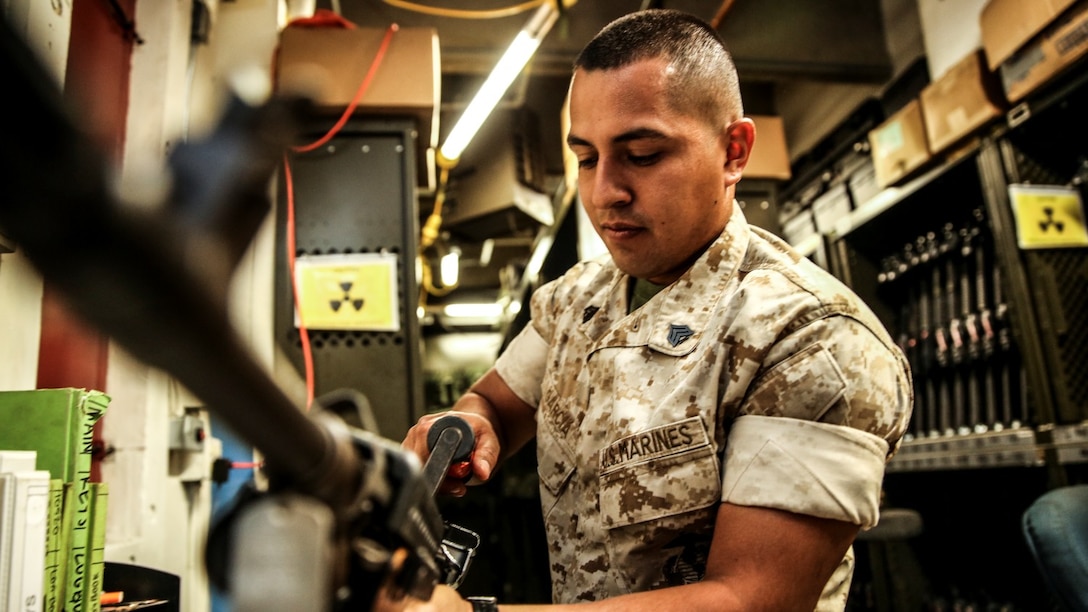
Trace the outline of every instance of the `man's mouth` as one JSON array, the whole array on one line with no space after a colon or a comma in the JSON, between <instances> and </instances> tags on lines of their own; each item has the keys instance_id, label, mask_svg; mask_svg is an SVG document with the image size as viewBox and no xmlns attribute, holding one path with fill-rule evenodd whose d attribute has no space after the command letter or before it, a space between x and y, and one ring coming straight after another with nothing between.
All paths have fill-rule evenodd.
<instances>
[{"instance_id":1,"label":"man's mouth","mask_svg":"<svg viewBox=\"0 0 1088 612\"><path fill-rule=\"evenodd\" d=\"M639 226L626 223L606 223L601 225L602 229L603 230L608 233L620 236L626 236L631 235L643 229Z\"/></svg>"}]
</instances>

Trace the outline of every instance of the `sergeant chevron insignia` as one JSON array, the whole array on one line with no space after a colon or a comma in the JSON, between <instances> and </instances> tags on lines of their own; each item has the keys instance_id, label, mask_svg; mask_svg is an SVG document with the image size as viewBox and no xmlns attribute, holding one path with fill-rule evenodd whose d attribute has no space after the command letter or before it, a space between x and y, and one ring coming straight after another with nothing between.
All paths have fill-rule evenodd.
<instances>
[{"instance_id":1,"label":"sergeant chevron insignia","mask_svg":"<svg viewBox=\"0 0 1088 612\"><path fill-rule=\"evenodd\" d=\"M670 329L668 337L669 343L674 347L675 347L684 342L694 335L694 331L689 327L685 325L670 324Z\"/></svg>"}]
</instances>

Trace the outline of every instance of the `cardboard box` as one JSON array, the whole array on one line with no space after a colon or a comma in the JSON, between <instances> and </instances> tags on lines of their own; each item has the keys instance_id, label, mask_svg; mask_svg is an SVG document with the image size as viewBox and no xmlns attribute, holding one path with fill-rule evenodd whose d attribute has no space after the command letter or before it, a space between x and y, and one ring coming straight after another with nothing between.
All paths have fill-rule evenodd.
<instances>
[{"instance_id":1,"label":"cardboard box","mask_svg":"<svg viewBox=\"0 0 1088 612\"><path fill-rule=\"evenodd\" d=\"M385 29L289 26L281 31L275 67L276 92L308 95L320 107L332 113L343 111L355 96L369 70L385 36ZM401 27L393 36L379 68L355 112L359 115L397 116L416 118L418 132L417 173L420 185L433 187L433 151L438 145L441 81L438 38L436 29Z\"/></svg>"},{"instance_id":2,"label":"cardboard box","mask_svg":"<svg viewBox=\"0 0 1088 612\"><path fill-rule=\"evenodd\" d=\"M743 173L744 178L762 178L780 180L788 180L791 176L790 164L782 118L774 116L749 116L755 124L756 136L748 164Z\"/></svg>"},{"instance_id":3,"label":"cardboard box","mask_svg":"<svg viewBox=\"0 0 1088 612\"><path fill-rule=\"evenodd\" d=\"M889 186L903 179L925 164L931 157L920 103L916 99L911 101L868 134L878 186L882 188Z\"/></svg>"},{"instance_id":4,"label":"cardboard box","mask_svg":"<svg viewBox=\"0 0 1088 612\"><path fill-rule=\"evenodd\" d=\"M1072 8L1019 51L1012 55L1000 67L1001 79L1008 101L1016 103L1063 71L1088 52L1088 0L1082 0Z\"/></svg>"},{"instance_id":5,"label":"cardboard box","mask_svg":"<svg viewBox=\"0 0 1088 612\"><path fill-rule=\"evenodd\" d=\"M991 0L981 11L979 19L983 46L987 59L989 70L994 70L1033 37L1040 32L1059 15L1076 1L1074 0Z\"/></svg>"},{"instance_id":6,"label":"cardboard box","mask_svg":"<svg viewBox=\"0 0 1088 612\"><path fill-rule=\"evenodd\" d=\"M985 67L983 53L981 48L955 64L941 77L926 87L919 96L928 142L932 153L939 153L965 138L990 121L1003 115L1005 109L1004 96L997 78Z\"/></svg>"}]
</instances>

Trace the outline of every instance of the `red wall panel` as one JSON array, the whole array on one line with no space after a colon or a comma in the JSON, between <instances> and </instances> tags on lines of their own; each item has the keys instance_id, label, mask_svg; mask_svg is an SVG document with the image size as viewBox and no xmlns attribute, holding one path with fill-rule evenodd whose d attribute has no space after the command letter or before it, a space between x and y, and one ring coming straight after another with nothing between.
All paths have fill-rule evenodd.
<instances>
[{"instance_id":1,"label":"red wall panel","mask_svg":"<svg viewBox=\"0 0 1088 612\"><path fill-rule=\"evenodd\" d=\"M98 143L107 157L119 163L123 153L131 61L134 38L130 25L135 11L135 0L74 0L65 87L65 97L83 127ZM43 295L41 335L37 383L37 388L78 387L107 391L108 339L85 326L68 311L59 295L46 282ZM91 479L100 480L96 462ZM98 431L95 438L101 443Z\"/></svg>"}]
</instances>

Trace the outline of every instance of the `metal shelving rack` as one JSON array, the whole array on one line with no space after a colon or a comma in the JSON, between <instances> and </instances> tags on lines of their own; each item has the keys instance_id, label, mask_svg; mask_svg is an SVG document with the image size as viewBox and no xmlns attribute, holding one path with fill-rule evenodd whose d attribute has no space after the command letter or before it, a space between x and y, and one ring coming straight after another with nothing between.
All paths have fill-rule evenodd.
<instances>
[{"instance_id":1,"label":"metal shelving rack","mask_svg":"<svg viewBox=\"0 0 1088 612\"><path fill-rule=\"evenodd\" d=\"M810 237L795 247L809 257L825 244L830 252L830 269L867 300L895 333L902 325L894 298L874 283L880 273L879 250L907 235L938 231L947 219L965 216L955 208L974 207L983 211L997 266L1002 268L1010 331L1021 359L1025 389L1017 418L1005 423L975 424L943 431L916 431L907 436L888 468L889 472L972 469L998 467L1040 467L1052 463L1067 465L1088 462L1088 382L1082 373L1088 370L1088 333L1083 314L1088 312L1088 292L1081 277L1087 268L1088 250L1066 249L1026 252L1017 247L1015 225L1008 198L1009 183L1075 183L1087 177L1088 156L1083 137L1061 138L1065 145L1054 148L1051 136L1057 125L1083 133L1086 121L1074 112L1085 95L1087 77L1081 73L1014 107L1000 123L910 181L884 189L840 219L829 233ZM1044 160L1035 159L1038 147L1048 147ZM1069 313L1054 322L1054 312ZM1067 161L1057 170L1055 158Z\"/></svg>"},{"instance_id":2,"label":"metal shelving rack","mask_svg":"<svg viewBox=\"0 0 1088 612\"><path fill-rule=\"evenodd\" d=\"M952 247L921 263L901 267L888 256L903 252L908 242L939 240L945 227L968 231L974 252L984 247L985 262L960 269L991 272L989 308L1000 308L1009 387L988 397L1008 400L991 420L951 419L926 411L927 384L985 364L976 351L938 365L915 361L916 395L922 398L910 431L888 465L884 486L885 506L907 509L923 519L925 528L906 540L859 543L858 589L867 585L866 563L896 562L903 571L891 578L896 588L911 592L919 602L979 601L1008 610L1035 610L1047 593L1022 536L1019 522L1026 507L1047 489L1088 480L1088 248L1020 249L1009 193L1010 184L1061 185L1079 189L1084 200L1088 181L1088 76L1084 60L1061 78L977 133L972 141L935 160L916 177L867 198L822 233L805 239L794 247L823 265L857 292L909 351L912 324L909 299L917 299L919 276L958 257ZM932 285L955 275L941 269L924 281ZM980 317L980 311L948 307L959 316ZM851 597L852 609L865 609L864 597ZM889 280L889 270L906 276ZM933 316L931 331L942 319ZM959 304L975 303L961 296Z\"/></svg>"}]
</instances>

